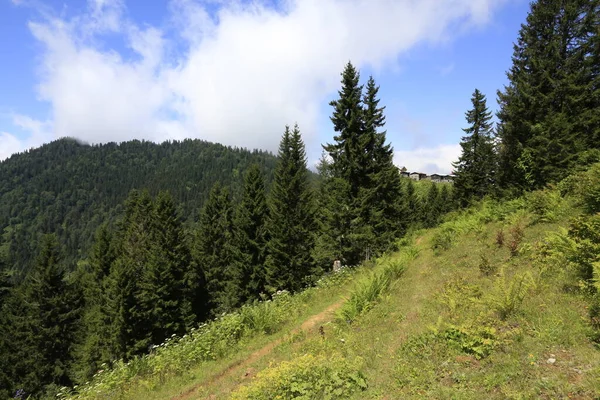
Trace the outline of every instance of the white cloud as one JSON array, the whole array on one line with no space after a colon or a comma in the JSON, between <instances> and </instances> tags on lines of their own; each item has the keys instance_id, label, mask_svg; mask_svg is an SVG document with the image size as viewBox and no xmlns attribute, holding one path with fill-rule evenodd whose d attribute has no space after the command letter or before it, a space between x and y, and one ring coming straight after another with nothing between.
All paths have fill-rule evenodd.
<instances>
[{"instance_id":1,"label":"white cloud","mask_svg":"<svg viewBox=\"0 0 600 400\"><path fill-rule=\"evenodd\" d=\"M54 138L52 123L47 121L42 121L36 120L25 115L12 114L12 125L29 135L24 139L20 139L14 134L6 132L0 132L0 161L4 160L12 154L23 151L50 141Z\"/></svg>"},{"instance_id":2,"label":"white cloud","mask_svg":"<svg viewBox=\"0 0 600 400\"><path fill-rule=\"evenodd\" d=\"M12 154L19 152L23 150L21 141L15 136L9 133L5 132L0 132L0 161L1 161L7 158Z\"/></svg>"},{"instance_id":3,"label":"white cloud","mask_svg":"<svg viewBox=\"0 0 600 400\"><path fill-rule=\"evenodd\" d=\"M440 145L436 147L426 148L419 148L408 151L395 151L394 156L395 164L400 167L406 167L409 172L422 172L430 174L435 173L450 174L453 169L451 163L457 161L461 153L461 148L460 144L454 144L452 145Z\"/></svg>"},{"instance_id":4,"label":"white cloud","mask_svg":"<svg viewBox=\"0 0 600 400\"><path fill-rule=\"evenodd\" d=\"M206 1L178 0L170 2L171 22L178 35L159 27L137 25L126 18L124 3L118 0L90 0L87 13L69 19L53 17L29 24L32 34L43 45L38 90L40 99L51 103L53 137L74 136L89 142L119 141L134 138L144 138L157 141L172 138L197 137L226 144L275 150L285 124L299 123L307 142L316 136L317 122L322 101L339 86L339 72L349 59L359 67L369 65L376 69L397 67L397 57L422 42L440 42L471 25L485 23L493 9L505 0L283 0L276 11L257 0L250 3L211 1L220 7L216 14L209 14ZM119 33L134 53L134 57L104 47L102 33Z\"/></svg>"}]
</instances>

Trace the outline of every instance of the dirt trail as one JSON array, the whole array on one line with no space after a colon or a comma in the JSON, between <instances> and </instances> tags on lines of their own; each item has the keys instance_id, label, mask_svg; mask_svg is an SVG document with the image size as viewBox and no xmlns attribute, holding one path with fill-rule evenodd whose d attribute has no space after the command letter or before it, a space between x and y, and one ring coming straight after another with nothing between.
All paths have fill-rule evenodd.
<instances>
[{"instance_id":1,"label":"dirt trail","mask_svg":"<svg viewBox=\"0 0 600 400\"><path fill-rule=\"evenodd\" d=\"M247 367L273 351L278 345L282 343L283 338L279 338L269 343L262 348L254 352L245 359L237 361L224 370L211 377L206 381L187 390L179 395L172 398L171 400L185 400L194 398L200 388L207 385L213 385L218 381L239 373L239 371ZM296 328L289 332L292 335L301 331L307 332L311 330L317 325L327 320L331 317L331 313L335 312L344 302L344 300L340 300L323 311L311 317L303 322L299 328ZM207 399L214 398L211 394Z\"/></svg>"}]
</instances>

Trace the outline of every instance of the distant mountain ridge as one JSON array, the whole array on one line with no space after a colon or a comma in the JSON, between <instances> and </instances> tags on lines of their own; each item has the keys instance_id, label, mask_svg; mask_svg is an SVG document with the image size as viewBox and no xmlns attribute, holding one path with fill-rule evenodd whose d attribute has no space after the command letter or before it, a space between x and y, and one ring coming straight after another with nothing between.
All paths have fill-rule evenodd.
<instances>
[{"instance_id":1,"label":"distant mountain ridge","mask_svg":"<svg viewBox=\"0 0 600 400\"><path fill-rule=\"evenodd\" d=\"M181 207L187 221L193 221L214 183L218 181L231 188L235 196L241 186L244 171L253 163L260 164L268 185L272 179L276 158L272 153L258 150L251 151L198 140L169 141L158 144L152 142L135 140L125 142L94 145L83 144L71 138L64 138L14 156L0 162L0 269L3 263L17 270L26 270L37 250L38 237L42 234L55 232L65 249L65 261L72 263L86 256L96 229L102 222L115 220L122 208L121 204L132 189L148 189L152 195L162 190L168 190Z\"/></svg>"}]
</instances>

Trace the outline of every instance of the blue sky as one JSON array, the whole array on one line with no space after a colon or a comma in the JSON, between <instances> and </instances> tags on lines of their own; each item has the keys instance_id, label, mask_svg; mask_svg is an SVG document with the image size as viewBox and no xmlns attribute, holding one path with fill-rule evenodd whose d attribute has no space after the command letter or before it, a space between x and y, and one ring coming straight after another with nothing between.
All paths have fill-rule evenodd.
<instances>
[{"instance_id":1,"label":"blue sky","mask_svg":"<svg viewBox=\"0 0 600 400\"><path fill-rule=\"evenodd\" d=\"M411 170L448 173L457 155L471 95L475 87L487 94L489 107L496 111L496 90L506 83L505 73L511 63L512 45L529 10L528 0L273 0L257 1L191 0L151 1L92 0L86 1L0 0L0 160L14 153L68 135L92 143L127 140L134 138L158 141L195 137L226 144L275 151L285 124L299 123L306 142L311 165L320 155L320 144L332 140L329 101L336 96L341 70L349 59L359 68L364 81L371 73L379 84L382 104L387 105L388 137L396 151L396 163Z\"/></svg>"}]
</instances>

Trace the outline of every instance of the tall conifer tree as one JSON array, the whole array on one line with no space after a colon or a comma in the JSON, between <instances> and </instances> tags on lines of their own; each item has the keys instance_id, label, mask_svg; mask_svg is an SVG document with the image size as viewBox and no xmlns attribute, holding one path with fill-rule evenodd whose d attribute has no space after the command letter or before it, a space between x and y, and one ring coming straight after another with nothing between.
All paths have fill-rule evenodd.
<instances>
[{"instance_id":1,"label":"tall conifer tree","mask_svg":"<svg viewBox=\"0 0 600 400\"><path fill-rule=\"evenodd\" d=\"M380 253L388 248L401 233L404 217L400 203L402 194L400 176L400 172L393 162L393 149L386 141L386 132L379 130L385 126L384 107L379 106L380 101L378 97L379 88L371 76L367 83L363 99L364 137L362 165L366 165L367 178L361 192L360 201L361 215L366 216L365 223L370 226L373 236L372 244L375 253Z\"/></svg>"},{"instance_id":2,"label":"tall conifer tree","mask_svg":"<svg viewBox=\"0 0 600 400\"><path fill-rule=\"evenodd\" d=\"M193 315L185 279L187 271L191 264L191 257L181 218L173 200L168 192L160 192L155 201L152 217L152 235L149 259L143 270L140 291L140 305L146 316L146 329L150 332L151 344L159 344L173 334L184 334L187 325L191 325L195 319Z\"/></svg>"},{"instance_id":3,"label":"tall conifer tree","mask_svg":"<svg viewBox=\"0 0 600 400\"><path fill-rule=\"evenodd\" d=\"M200 226L196 236L195 255L198 264L204 273L208 296L209 308L214 315L230 310L237 301L235 282L233 239L233 210L229 191L217 183L213 187L200 215Z\"/></svg>"},{"instance_id":4,"label":"tall conifer tree","mask_svg":"<svg viewBox=\"0 0 600 400\"><path fill-rule=\"evenodd\" d=\"M153 208L152 199L146 190L141 192L134 190L130 194L125 204L125 215L121 222L116 244L117 257L113 265L107 286L107 302L112 318L111 331L111 349L112 359L128 359L135 355L141 354L147 351L152 342L150 332L146 325L148 321L148 310L142 308L140 301L141 286L144 269L150 259L150 250L152 245L153 225Z\"/></svg>"},{"instance_id":5,"label":"tall conifer tree","mask_svg":"<svg viewBox=\"0 0 600 400\"><path fill-rule=\"evenodd\" d=\"M493 191L496 171L496 160L492 135L491 113L487 108L485 95L476 89L471 100L474 108L466 112L466 119L470 126L462 130L466 133L461 142L462 153L457 162L453 164L455 171L454 185L456 198L462 206L467 205L472 198L480 199Z\"/></svg>"},{"instance_id":6,"label":"tall conifer tree","mask_svg":"<svg viewBox=\"0 0 600 400\"><path fill-rule=\"evenodd\" d=\"M81 313L81 296L71 283L65 281L65 274L60 264L60 251L56 236L46 235L42 237L41 249L31 276L23 286L20 299L22 304L13 315L13 328L19 345L16 349L14 370L17 374L17 385L30 394L39 394L43 392L46 385L70 386L73 382L69 373L73 358L73 346Z\"/></svg>"},{"instance_id":7,"label":"tall conifer tree","mask_svg":"<svg viewBox=\"0 0 600 400\"><path fill-rule=\"evenodd\" d=\"M503 90L498 92L498 101L501 108L498 114L499 121L500 152L499 181L503 188L517 191L539 187L548 182L563 178L584 154L586 149L600 149L599 85L600 75L600 53L598 25L600 21L600 0L539 0L533 2L526 23L522 25L513 54L513 64L508 73L509 83Z\"/></svg>"},{"instance_id":8,"label":"tall conifer tree","mask_svg":"<svg viewBox=\"0 0 600 400\"><path fill-rule=\"evenodd\" d=\"M244 178L244 189L241 202L238 208L235 221L236 233L236 247L238 254L236 266L236 278L240 304L259 298L259 294L265 293L266 279L265 263L266 259L266 247L268 239L266 223L269 215L266 198L264 178L260 168L257 164L253 164L247 171Z\"/></svg>"},{"instance_id":9,"label":"tall conifer tree","mask_svg":"<svg viewBox=\"0 0 600 400\"><path fill-rule=\"evenodd\" d=\"M112 323L112 317L108 304L106 294L109 275L116 257L111 231L106 224L102 224L96 232L95 240L90 257L89 271L84 277L83 286L85 305L85 309L83 317L83 328L80 334L84 336L81 347L78 352L78 361L77 372L80 380L90 378L99 368L102 363L111 361L111 342L110 327Z\"/></svg>"},{"instance_id":10,"label":"tall conifer tree","mask_svg":"<svg viewBox=\"0 0 600 400\"><path fill-rule=\"evenodd\" d=\"M287 125L281 141L278 154L279 159L269 200L270 204L270 215L268 225L268 230L270 237L267 247L268 251L266 266L266 279L268 288L272 291L283 289L294 291L300 290L315 271L315 266L313 258L314 238L316 229L314 200L312 191L309 184L305 150L297 124L291 132Z\"/></svg>"}]
</instances>

